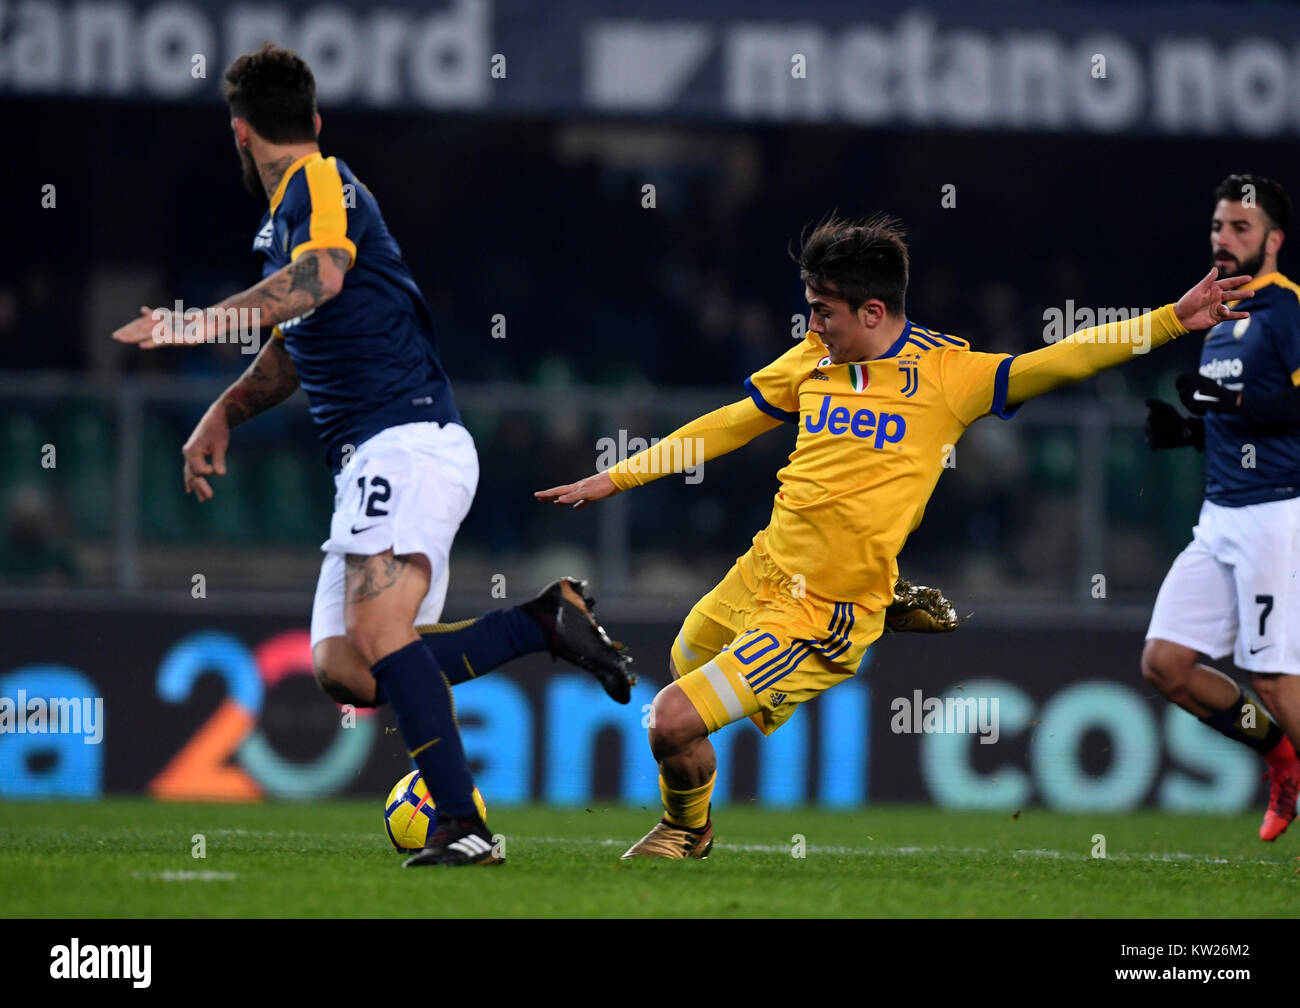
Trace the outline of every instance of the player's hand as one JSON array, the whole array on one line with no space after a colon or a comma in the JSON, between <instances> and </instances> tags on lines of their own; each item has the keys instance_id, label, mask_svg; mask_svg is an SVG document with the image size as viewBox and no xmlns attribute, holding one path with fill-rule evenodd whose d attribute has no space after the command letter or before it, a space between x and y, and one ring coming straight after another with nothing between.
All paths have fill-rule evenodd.
<instances>
[{"instance_id":1,"label":"player's hand","mask_svg":"<svg viewBox=\"0 0 1300 1008\"><path fill-rule=\"evenodd\" d=\"M1250 276L1236 276L1216 281L1217 269L1212 268L1205 278L1185 294L1175 305L1175 313L1181 325L1191 333L1208 329L1222 321L1249 318L1249 313L1229 309L1225 301L1252 298L1255 291L1243 291L1238 289L1252 280ZM1230 292L1230 297L1224 297Z\"/></svg>"},{"instance_id":2,"label":"player's hand","mask_svg":"<svg viewBox=\"0 0 1300 1008\"><path fill-rule=\"evenodd\" d=\"M587 504L613 495L619 492L609 475L603 472L588 477L575 483L555 487L534 493L535 499L560 504L570 504L576 509L582 508Z\"/></svg>"},{"instance_id":3,"label":"player's hand","mask_svg":"<svg viewBox=\"0 0 1300 1008\"><path fill-rule=\"evenodd\" d=\"M141 306L140 317L113 331L112 338L121 343L138 345L142 350L151 350L161 346L178 344L193 345L207 342L207 311L202 316L203 324L195 330L192 316L187 332L185 317L177 315L172 309L157 309Z\"/></svg>"},{"instance_id":4,"label":"player's hand","mask_svg":"<svg viewBox=\"0 0 1300 1008\"><path fill-rule=\"evenodd\" d=\"M214 495L205 475L226 475L225 457L230 437L229 427L222 409L218 403L206 413L182 448L184 459L184 480L186 493L193 492L200 502L210 500Z\"/></svg>"},{"instance_id":5,"label":"player's hand","mask_svg":"<svg viewBox=\"0 0 1300 1008\"><path fill-rule=\"evenodd\" d=\"M140 307L140 317L116 329L111 335L114 340L122 343L138 345L142 350L151 350L171 341L174 337L169 321L170 313L159 314L159 311L145 306ZM158 336L154 337L157 329Z\"/></svg>"},{"instance_id":6,"label":"player's hand","mask_svg":"<svg viewBox=\"0 0 1300 1008\"><path fill-rule=\"evenodd\" d=\"M1180 399L1188 411L1198 416L1204 415L1209 410L1232 413L1239 412L1240 402L1240 391L1227 389L1212 379L1197 373L1184 373L1175 378Z\"/></svg>"},{"instance_id":7,"label":"player's hand","mask_svg":"<svg viewBox=\"0 0 1300 1008\"><path fill-rule=\"evenodd\" d=\"M1173 406L1158 399L1146 399L1148 411L1144 429L1146 444L1153 450L1165 450L1189 445L1203 449L1204 441L1204 421L1193 417L1185 417Z\"/></svg>"}]
</instances>

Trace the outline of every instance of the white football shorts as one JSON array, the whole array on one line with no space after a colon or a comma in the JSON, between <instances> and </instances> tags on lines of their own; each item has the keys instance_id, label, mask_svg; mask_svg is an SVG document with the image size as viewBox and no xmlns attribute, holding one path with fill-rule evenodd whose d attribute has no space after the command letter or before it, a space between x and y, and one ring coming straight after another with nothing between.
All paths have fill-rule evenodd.
<instances>
[{"instance_id":1,"label":"white football shorts","mask_svg":"<svg viewBox=\"0 0 1300 1008\"><path fill-rule=\"evenodd\" d=\"M1215 658L1231 654L1237 666L1252 672L1300 674L1300 498L1230 508L1204 501L1191 543L1176 557L1159 590L1146 638L1168 640Z\"/></svg>"},{"instance_id":2,"label":"white football shorts","mask_svg":"<svg viewBox=\"0 0 1300 1008\"><path fill-rule=\"evenodd\" d=\"M336 494L329 539L321 545L324 554L313 606L310 635L312 645L325 638L344 635L345 554L374 555L392 548L395 555L423 553L431 564L430 587L419 610L415 626L438 622L448 587L450 549L457 530L470 509L480 473L472 436L463 426L454 423L416 422L386 428L360 445L335 478Z\"/></svg>"}]
</instances>

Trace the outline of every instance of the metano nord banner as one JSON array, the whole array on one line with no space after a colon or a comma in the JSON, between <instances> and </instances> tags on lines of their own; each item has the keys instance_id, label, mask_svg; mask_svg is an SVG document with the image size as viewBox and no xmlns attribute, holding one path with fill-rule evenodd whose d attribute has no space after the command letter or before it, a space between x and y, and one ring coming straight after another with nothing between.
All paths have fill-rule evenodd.
<instances>
[{"instance_id":1,"label":"metano nord banner","mask_svg":"<svg viewBox=\"0 0 1300 1008\"><path fill-rule=\"evenodd\" d=\"M898 801L1012 811L1037 804L1061 810L1121 810L1144 806L1190 811L1235 811L1264 805L1260 760L1158 697L1138 675L1141 629L980 626L977 620L948 635L890 635L873 647L858 674L802 708L770 738L741 721L712 737L720 759L715 802L851 807ZM161 799L304 800L333 795L372 796L377 805L409 767L390 713L344 710L321 694L312 678L306 616L249 615L198 601L163 613L122 605L0 612L0 798L92 798L106 793L151 794ZM455 687L458 716L475 779L490 805L537 801L576 806L596 801L656 805L656 770L645 739L650 702L667 680L667 654L678 625L615 620L605 619L635 655L642 678L627 706L615 705L587 674L541 655Z\"/></svg>"},{"instance_id":2,"label":"metano nord banner","mask_svg":"<svg viewBox=\"0 0 1300 1008\"><path fill-rule=\"evenodd\" d=\"M907 4L725 0L705 5L685 0L451 0L447 2L260 2L80 0L11 0L0 5L0 93L9 99L41 95L217 102L222 71L233 58L268 39L296 48L314 68L321 105L476 112L675 117L717 120L827 122L866 126L1272 136L1300 131L1300 20L1291 4L1220 6L1193 4Z\"/></svg>"}]
</instances>

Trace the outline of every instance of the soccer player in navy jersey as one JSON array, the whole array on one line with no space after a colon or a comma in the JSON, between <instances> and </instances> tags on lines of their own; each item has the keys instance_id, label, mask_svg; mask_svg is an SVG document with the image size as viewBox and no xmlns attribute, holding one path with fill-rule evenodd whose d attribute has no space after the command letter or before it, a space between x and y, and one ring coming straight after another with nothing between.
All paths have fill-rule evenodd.
<instances>
[{"instance_id":1,"label":"soccer player in navy jersey","mask_svg":"<svg viewBox=\"0 0 1300 1008\"><path fill-rule=\"evenodd\" d=\"M1179 397L1194 416L1184 417L1170 404L1149 399L1146 437L1153 449L1194 445L1206 454L1206 492L1192 541L1175 560L1158 593L1141 662L1143 676L1165 696L1225 736L1259 751L1269 765L1270 801L1259 831L1262 840L1274 841L1296 816L1300 771L1300 567L1300 287L1278 271L1277 257L1291 223L1292 204L1282 185L1261 175L1230 175L1216 189L1210 236L1213 261L1219 275L1252 274L1249 318L1223 321L1206 332L1197 372L1178 376ZM1235 680L1198 660L1198 652L1213 658L1232 655L1236 666L1251 673L1251 684L1268 711L1246 697Z\"/></svg>"},{"instance_id":2,"label":"soccer player in navy jersey","mask_svg":"<svg viewBox=\"0 0 1300 1008\"><path fill-rule=\"evenodd\" d=\"M162 319L151 309L115 332L114 339L149 349L164 343L230 340L241 311L254 313L269 336L252 365L205 413L183 448L185 488L203 502L214 496L208 477L224 474L230 428L287 399L301 384L335 478L335 507L312 612L311 639L318 678L331 698L366 706L392 702L404 741L436 804L438 824L423 850L405 862L408 866L496 864L503 860L473 801L473 789L449 688L520 654L548 650L591 671L615 700L627 704L633 682L627 657L593 620L582 582L563 578L530 602L461 624L437 625L447 588L450 547L475 493L479 468L473 440L460 421L428 309L371 194L340 159L321 156L313 74L295 52L269 44L232 62L223 81L246 187L270 201L252 248L261 261L262 282L205 311L199 326Z\"/></svg>"}]
</instances>

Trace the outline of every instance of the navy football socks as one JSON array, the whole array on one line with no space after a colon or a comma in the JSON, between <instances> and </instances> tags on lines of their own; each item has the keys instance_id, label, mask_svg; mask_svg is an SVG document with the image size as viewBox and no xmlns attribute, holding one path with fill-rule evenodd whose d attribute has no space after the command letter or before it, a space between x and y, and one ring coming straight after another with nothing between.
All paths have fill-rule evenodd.
<instances>
[{"instance_id":1,"label":"navy football socks","mask_svg":"<svg viewBox=\"0 0 1300 1008\"><path fill-rule=\"evenodd\" d=\"M1238 697L1228 708L1198 719L1225 736L1248 746L1265 755L1274 749L1281 741L1284 736L1282 729L1261 706L1246 697L1240 690Z\"/></svg>"},{"instance_id":2,"label":"navy football socks","mask_svg":"<svg viewBox=\"0 0 1300 1008\"><path fill-rule=\"evenodd\" d=\"M454 685L485 674L502 664L522 655L547 650L542 629L519 607L491 611L477 619L418 628L423 642L440 666L448 682Z\"/></svg>"},{"instance_id":3,"label":"navy football socks","mask_svg":"<svg viewBox=\"0 0 1300 1008\"><path fill-rule=\"evenodd\" d=\"M542 629L519 607L492 611L476 619L416 628L423 644L431 655L448 683L454 685L486 674L498 666L523 655L548 650ZM384 683L376 678L376 707L390 701Z\"/></svg>"},{"instance_id":4,"label":"navy football socks","mask_svg":"<svg viewBox=\"0 0 1300 1008\"><path fill-rule=\"evenodd\" d=\"M393 705L398 726L410 754L421 772L440 817L463 819L478 817L473 798L473 784L456 721L450 687L435 659L423 641L414 641L374 663L372 671L380 690Z\"/></svg>"}]
</instances>

